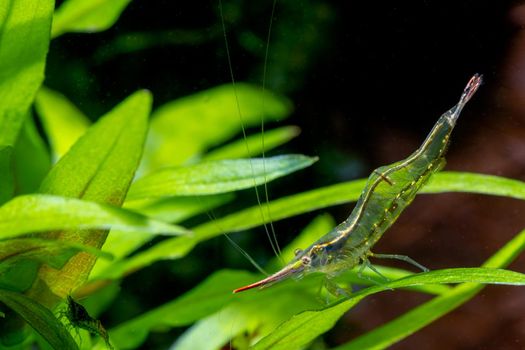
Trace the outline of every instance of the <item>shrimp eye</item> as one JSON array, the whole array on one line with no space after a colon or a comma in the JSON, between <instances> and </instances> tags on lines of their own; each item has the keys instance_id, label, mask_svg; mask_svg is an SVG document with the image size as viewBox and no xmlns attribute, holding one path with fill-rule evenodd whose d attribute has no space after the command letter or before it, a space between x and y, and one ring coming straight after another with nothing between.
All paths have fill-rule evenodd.
<instances>
[{"instance_id":1,"label":"shrimp eye","mask_svg":"<svg viewBox=\"0 0 525 350\"><path fill-rule=\"evenodd\" d=\"M303 250L301 249L295 249L294 252L294 254L296 257L300 255L301 253L302 255Z\"/></svg>"},{"instance_id":2,"label":"shrimp eye","mask_svg":"<svg viewBox=\"0 0 525 350\"><path fill-rule=\"evenodd\" d=\"M309 265L311 262L311 258L307 256L303 256L301 259L303 265Z\"/></svg>"}]
</instances>

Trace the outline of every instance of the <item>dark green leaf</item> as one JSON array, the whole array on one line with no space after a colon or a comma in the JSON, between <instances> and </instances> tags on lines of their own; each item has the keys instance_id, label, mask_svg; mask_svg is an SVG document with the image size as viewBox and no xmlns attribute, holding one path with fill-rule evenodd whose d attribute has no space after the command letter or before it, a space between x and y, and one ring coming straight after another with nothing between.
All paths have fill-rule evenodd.
<instances>
[{"instance_id":1,"label":"dark green leaf","mask_svg":"<svg viewBox=\"0 0 525 350\"><path fill-rule=\"evenodd\" d=\"M2 302L19 315L46 340L52 348L59 350L66 349L64 350L77 349L79 348L69 333L62 324L54 316L51 311L35 301L22 294L6 290L0 289L0 302Z\"/></svg>"}]
</instances>

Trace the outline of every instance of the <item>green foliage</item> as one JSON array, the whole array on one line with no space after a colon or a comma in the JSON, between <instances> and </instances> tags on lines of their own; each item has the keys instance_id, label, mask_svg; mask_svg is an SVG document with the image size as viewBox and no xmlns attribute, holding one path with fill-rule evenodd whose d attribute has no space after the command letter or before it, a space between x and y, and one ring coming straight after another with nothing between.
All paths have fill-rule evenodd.
<instances>
[{"instance_id":1,"label":"green foliage","mask_svg":"<svg viewBox=\"0 0 525 350\"><path fill-rule=\"evenodd\" d=\"M56 10L53 21L52 34L53 38L68 32L84 32L91 33L105 30L112 26L118 19L121 13L132 0L67 0Z\"/></svg>"},{"instance_id":2,"label":"green foliage","mask_svg":"<svg viewBox=\"0 0 525 350\"><path fill-rule=\"evenodd\" d=\"M384 348L404 338L474 297L487 284L525 285L525 275L504 269L525 248L525 230L518 234L481 267L437 270L418 274L378 265L377 270L390 280L379 285L372 282L376 275L370 271L348 270L336 279L341 286L362 285L361 290L337 301L323 289L323 275L311 275L300 281L290 281L258 291L233 296L231 290L261 278L258 274L224 268L231 257L225 253L224 265L212 266L193 279L179 280L183 274L191 275L206 263L213 238L235 232L244 233L263 224L357 200L366 182L361 179L300 192L266 202L262 184L282 185L282 178L314 164L317 158L288 153L252 159L292 140L300 133L297 127L285 127L250 133L250 127L282 120L293 111L288 99L248 83L220 85L163 104L152 112L152 94L144 90L137 91L92 123L74 103L61 93L42 86L49 39L70 32L93 32L105 30L115 23L130 1L66 0L55 12L51 32L52 0L10 0L0 7L0 105L0 294L0 343L25 349L38 342L43 348L77 349L75 328L98 330L102 338L92 346L100 349L107 340L99 316L126 293L118 286L135 271L161 269L155 262L171 260L161 272L162 282L176 278L180 295L167 300L155 299L156 306L124 318L116 311L108 333L110 342L120 349L139 348L151 334L176 330L178 338L173 337L173 349L218 349L229 343L237 349L304 349L328 332L343 315L370 295L402 288L415 293L424 293L433 299L346 344L338 349ZM525 200L525 183L517 180L472 173L442 172L433 177L421 193L467 192ZM316 217L282 252L282 259L290 261L296 248L304 248L333 227L336 222L326 214ZM60 310L73 305L90 317L62 319ZM261 203L241 201L252 187L258 187ZM274 271L282 262L275 259L266 263L267 270ZM71 293L78 299L87 297L84 308L69 298ZM90 335L84 334L82 348L91 348ZM149 294L157 286L143 285ZM212 209L221 215L216 219Z\"/></svg>"}]
</instances>

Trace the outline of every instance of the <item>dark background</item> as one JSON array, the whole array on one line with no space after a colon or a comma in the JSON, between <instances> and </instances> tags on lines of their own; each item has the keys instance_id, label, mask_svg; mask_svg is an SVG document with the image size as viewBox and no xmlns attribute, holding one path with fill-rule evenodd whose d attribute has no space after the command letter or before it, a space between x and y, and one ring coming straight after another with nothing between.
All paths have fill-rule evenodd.
<instances>
[{"instance_id":1,"label":"dark background","mask_svg":"<svg viewBox=\"0 0 525 350\"><path fill-rule=\"evenodd\" d=\"M485 83L463 114L452 137L447 170L472 171L525 180L525 39L522 29L525 24L525 6L509 1L397 1L393 2L278 0L271 35L265 85L270 89L290 97L296 108L288 123L301 126L302 135L281 151L320 156L320 160L313 168L269 188L272 199L298 191L367 176L373 168L407 157L422 141L440 114L455 104L466 82L476 71L484 75ZM114 27L100 34L68 34L51 42L46 84L67 96L94 120L137 88L151 89L157 105L231 80L217 1L133 0ZM465 194L421 195L377 245L376 252L405 254L433 269L479 265L525 226L525 205L517 200ZM395 349L525 349L525 295L522 288L488 287L472 301L396 345ZM181 261L159 263L124 280L122 298L102 317L108 327L170 299L192 287L217 268L250 268L222 239L199 246L194 253ZM235 80L262 84L267 33L272 6L272 1L224 1L224 16ZM370 297L344 317L325 338L329 345L337 345L385 322L429 298L397 290ZM259 261L271 258L271 252L262 235L236 235L242 246ZM315 214L276 224L282 246L290 240ZM169 346L175 332L149 339L144 348ZM352 208L351 204L330 210L339 222L345 218ZM510 268L525 272L525 260L521 257ZM242 200L254 200L251 192L240 195Z\"/></svg>"}]
</instances>

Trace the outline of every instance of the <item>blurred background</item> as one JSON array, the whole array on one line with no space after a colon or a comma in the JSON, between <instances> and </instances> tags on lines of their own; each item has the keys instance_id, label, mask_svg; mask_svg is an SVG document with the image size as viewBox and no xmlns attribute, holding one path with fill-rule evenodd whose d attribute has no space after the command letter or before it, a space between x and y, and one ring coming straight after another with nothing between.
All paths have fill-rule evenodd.
<instances>
[{"instance_id":1,"label":"blurred background","mask_svg":"<svg viewBox=\"0 0 525 350\"><path fill-rule=\"evenodd\" d=\"M436 0L384 2L299 0L280 0L276 3L266 69L266 88L291 98L296 110L284 125L298 125L303 133L286 147L272 153L301 153L321 158L312 168L269 185L270 198L367 176L373 168L404 158L419 146L440 114L456 103L466 82L476 72L484 74L485 83L461 116L452 138L446 170L479 172L525 180L525 5L517 1L440 1ZM217 1L133 0L114 27L100 34L66 34L51 42L45 85L62 92L94 120L139 87L153 91L155 106L217 85L231 83L225 40ZM377 245L376 252L406 254L432 269L478 266L525 226L525 203L515 200L467 194L421 195ZM469 303L393 347L397 349L525 349L525 295L520 287L488 287ZM107 328L178 296L218 268L252 268L222 237L201 245L189 257L173 262L160 262L123 280L121 296L101 318ZM262 85L267 37L273 1L223 0L223 10L234 79ZM328 345L340 344L381 324L426 300L428 296L395 290L369 297L344 317L326 337ZM262 263L273 257L267 241L259 229L250 234L233 235L240 245ZM317 212L276 223L279 241L283 247ZM179 330L150 337L142 348L167 347ZM340 222L352 211L353 203L328 210ZM244 191L234 205L241 207L255 204L254 191ZM525 272L525 258L521 257L509 268Z\"/></svg>"}]
</instances>

